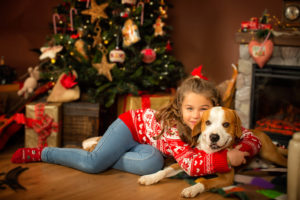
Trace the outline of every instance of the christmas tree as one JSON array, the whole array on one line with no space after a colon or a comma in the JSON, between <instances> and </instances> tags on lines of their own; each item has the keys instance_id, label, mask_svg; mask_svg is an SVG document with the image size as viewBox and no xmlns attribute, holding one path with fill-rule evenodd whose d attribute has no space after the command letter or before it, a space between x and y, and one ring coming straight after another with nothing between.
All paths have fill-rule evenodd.
<instances>
[{"instance_id":1,"label":"christmas tree","mask_svg":"<svg viewBox=\"0 0 300 200\"><path fill-rule=\"evenodd\" d=\"M53 30L54 34L47 38L47 42L41 50L40 63L44 79L55 81L62 72L68 73L74 70L78 73L77 81L82 91L86 91L90 100L109 107L114 103L118 95L127 94L139 95L139 91L146 91L150 93L159 92L164 92L177 86L177 82L185 76L183 69L183 65L172 55L172 48L170 38L171 27L166 24L167 14L167 10L171 5L167 2L163 0L147 0L136 2L136 0L94 0L90 1L84 0L65 0L62 4L56 7L53 14Z\"/></svg>"}]
</instances>

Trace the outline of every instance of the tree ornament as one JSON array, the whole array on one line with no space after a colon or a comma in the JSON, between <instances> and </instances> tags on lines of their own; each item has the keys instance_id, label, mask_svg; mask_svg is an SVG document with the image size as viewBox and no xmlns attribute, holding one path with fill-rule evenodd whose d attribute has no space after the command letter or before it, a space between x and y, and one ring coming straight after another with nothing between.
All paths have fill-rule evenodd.
<instances>
[{"instance_id":1,"label":"tree ornament","mask_svg":"<svg viewBox=\"0 0 300 200\"><path fill-rule=\"evenodd\" d=\"M159 35L162 36L164 35L163 26L166 24L162 22L161 17L158 17L156 20L155 24L153 26L155 30L154 35L157 36Z\"/></svg>"},{"instance_id":2,"label":"tree ornament","mask_svg":"<svg viewBox=\"0 0 300 200\"><path fill-rule=\"evenodd\" d=\"M69 12L70 14L69 13L70 17L71 31L74 31L73 20L73 11L76 15L77 14L77 10L75 8L71 8Z\"/></svg>"},{"instance_id":3,"label":"tree ornament","mask_svg":"<svg viewBox=\"0 0 300 200\"><path fill-rule=\"evenodd\" d=\"M63 48L63 46L59 45L55 46L49 47L41 47L40 50L42 53L39 58L41 60L45 59L46 58L54 59L55 58L57 53L61 51Z\"/></svg>"},{"instance_id":4,"label":"tree ornament","mask_svg":"<svg viewBox=\"0 0 300 200\"><path fill-rule=\"evenodd\" d=\"M153 49L149 48L146 48L142 50L141 53L142 55L143 53L143 56L142 61L148 64L153 62L156 58L156 53Z\"/></svg>"},{"instance_id":5,"label":"tree ornament","mask_svg":"<svg viewBox=\"0 0 300 200\"><path fill-rule=\"evenodd\" d=\"M263 43L260 43L254 40L249 43L248 48L250 54L254 60L258 65L261 69L265 64L268 60L269 60L272 55L274 46L272 41L270 39L269 41L270 33L271 33L269 30L269 32Z\"/></svg>"},{"instance_id":6,"label":"tree ornament","mask_svg":"<svg viewBox=\"0 0 300 200\"><path fill-rule=\"evenodd\" d=\"M137 7L141 7L141 18L140 16L141 20L140 24L143 25L144 19L144 4L141 0L137 5Z\"/></svg>"},{"instance_id":7,"label":"tree ornament","mask_svg":"<svg viewBox=\"0 0 300 200\"><path fill-rule=\"evenodd\" d=\"M122 4L126 4L135 5L136 4L136 0L122 0Z\"/></svg>"},{"instance_id":8,"label":"tree ornament","mask_svg":"<svg viewBox=\"0 0 300 200\"><path fill-rule=\"evenodd\" d=\"M129 16L131 12L130 8L126 8L125 11L121 12L120 11L120 15L123 19L124 18L130 17Z\"/></svg>"},{"instance_id":9,"label":"tree ornament","mask_svg":"<svg viewBox=\"0 0 300 200\"><path fill-rule=\"evenodd\" d=\"M98 74L101 75L107 76L106 77L110 82L112 82L112 77L110 71L115 65L115 64L108 63L107 60L106 55L107 55L106 51L103 46L103 49L101 49L102 54L102 58L101 63L93 63L92 66L98 70Z\"/></svg>"},{"instance_id":10,"label":"tree ornament","mask_svg":"<svg viewBox=\"0 0 300 200\"><path fill-rule=\"evenodd\" d=\"M140 39L140 37L138 27L131 19L127 19L122 29L123 41L123 46L126 47L130 46L130 45L135 43L139 41Z\"/></svg>"},{"instance_id":11,"label":"tree ornament","mask_svg":"<svg viewBox=\"0 0 300 200\"><path fill-rule=\"evenodd\" d=\"M57 24L56 19L60 20L60 17L58 13L55 13L52 15L53 25L54 34L57 34Z\"/></svg>"},{"instance_id":12,"label":"tree ornament","mask_svg":"<svg viewBox=\"0 0 300 200\"><path fill-rule=\"evenodd\" d=\"M109 58L110 62L114 62L123 63L125 59L125 52L117 47L114 50L110 51Z\"/></svg>"},{"instance_id":13,"label":"tree ornament","mask_svg":"<svg viewBox=\"0 0 300 200\"><path fill-rule=\"evenodd\" d=\"M167 12L167 8L165 8L162 6L159 7L160 15L162 18L167 18L168 17Z\"/></svg>"},{"instance_id":14,"label":"tree ornament","mask_svg":"<svg viewBox=\"0 0 300 200\"><path fill-rule=\"evenodd\" d=\"M76 51L80 53L80 55L81 55L86 59L88 59L88 57L85 51L84 45L85 47L85 42L81 39L80 39L76 41L74 45L75 45L75 47ZM78 59L81 61L81 58Z\"/></svg>"},{"instance_id":15,"label":"tree ornament","mask_svg":"<svg viewBox=\"0 0 300 200\"><path fill-rule=\"evenodd\" d=\"M82 14L86 15L90 15L91 17L91 22L93 23L96 21L94 20L100 19L102 18L107 19L108 17L105 12L106 11L104 11L109 4L110 3L104 3L100 5L99 6L96 2L96 0L92 0L91 3L91 8L86 10L81 11Z\"/></svg>"},{"instance_id":16,"label":"tree ornament","mask_svg":"<svg viewBox=\"0 0 300 200\"><path fill-rule=\"evenodd\" d=\"M97 45L102 43L101 32L101 27L99 25L99 20L94 28L94 32L98 33L94 36L93 37L94 41L92 46L95 47Z\"/></svg>"},{"instance_id":17,"label":"tree ornament","mask_svg":"<svg viewBox=\"0 0 300 200\"><path fill-rule=\"evenodd\" d=\"M168 50L168 52L172 51L172 47L170 41L168 40L165 48L167 52Z\"/></svg>"},{"instance_id":18,"label":"tree ornament","mask_svg":"<svg viewBox=\"0 0 300 200\"><path fill-rule=\"evenodd\" d=\"M77 29L77 33L80 38L82 38L84 36L85 32L84 28L80 27Z\"/></svg>"}]
</instances>

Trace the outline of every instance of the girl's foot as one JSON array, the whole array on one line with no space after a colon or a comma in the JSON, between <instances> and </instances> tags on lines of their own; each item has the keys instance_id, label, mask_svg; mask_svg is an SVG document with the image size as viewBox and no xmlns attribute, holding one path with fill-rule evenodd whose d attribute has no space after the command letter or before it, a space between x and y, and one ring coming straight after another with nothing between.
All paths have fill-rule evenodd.
<instances>
[{"instance_id":1,"label":"girl's foot","mask_svg":"<svg viewBox=\"0 0 300 200\"><path fill-rule=\"evenodd\" d=\"M11 159L11 162L14 163L24 163L33 162L37 162L41 161L41 153L43 148L19 148L13 155Z\"/></svg>"}]
</instances>

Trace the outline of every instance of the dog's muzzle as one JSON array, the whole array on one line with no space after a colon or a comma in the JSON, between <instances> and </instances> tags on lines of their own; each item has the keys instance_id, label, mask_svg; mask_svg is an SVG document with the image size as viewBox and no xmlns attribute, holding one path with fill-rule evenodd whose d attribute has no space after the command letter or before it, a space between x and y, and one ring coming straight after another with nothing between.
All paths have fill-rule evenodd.
<instances>
[{"instance_id":1,"label":"dog's muzzle","mask_svg":"<svg viewBox=\"0 0 300 200\"><path fill-rule=\"evenodd\" d=\"M221 147L217 145L218 140L219 142L220 136L217 134L214 133L210 135L209 138L211 142L211 144L209 145L211 149L216 150L214 149L218 149Z\"/></svg>"}]
</instances>

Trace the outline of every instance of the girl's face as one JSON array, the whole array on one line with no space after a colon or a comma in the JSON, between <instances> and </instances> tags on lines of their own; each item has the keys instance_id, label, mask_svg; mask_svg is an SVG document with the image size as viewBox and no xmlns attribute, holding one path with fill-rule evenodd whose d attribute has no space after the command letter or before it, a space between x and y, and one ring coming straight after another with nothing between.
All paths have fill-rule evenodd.
<instances>
[{"instance_id":1,"label":"girl's face","mask_svg":"<svg viewBox=\"0 0 300 200\"><path fill-rule=\"evenodd\" d=\"M183 118L183 122L192 129L193 129L195 125L199 122L202 116L202 113L206 110L212 107L213 107L213 105L211 101L203 95L192 92L187 92L189 93L186 93L183 100L181 109L182 111Z\"/></svg>"}]
</instances>

